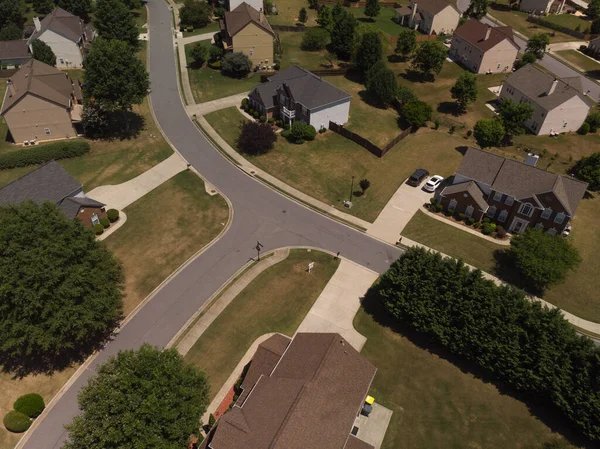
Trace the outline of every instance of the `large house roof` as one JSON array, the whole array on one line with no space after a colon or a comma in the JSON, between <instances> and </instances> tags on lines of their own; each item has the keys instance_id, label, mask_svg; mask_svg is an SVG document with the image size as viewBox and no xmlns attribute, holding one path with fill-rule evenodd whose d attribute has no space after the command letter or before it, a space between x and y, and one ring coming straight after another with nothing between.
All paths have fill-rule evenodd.
<instances>
[{"instance_id":1,"label":"large house roof","mask_svg":"<svg viewBox=\"0 0 600 449\"><path fill-rule=\"evenodd\" d=\"M488 207L487 201L486 202L482 191L477 184L473 181L468 181L462 183L451 185L444 188L441 194L442 196L449 195L457 193L462 193L464 192L470 194L473 199L480 208L482 210L486 211Z\"/></svg>"},{"instance_id":2,"label":"large house roof","mask_svg":"<svg viewBox=\"0 0 600 449\"><path fill-rule=\"evenodd\" d=\"M376 371L351 345L338 334L324 333L299 333L294 338L272 372L261 376L241 406L236 405L231 411L220 418L207 440L211 449L303 449L310 448L331 449L372 449L371 445L359 445L350 435L356 417L363 404Z\"/></svg>"},{"instance_id":3,"label":"large house roof","mask_svg":"<svg viewBox=\"0 0 600 449\"><path fill-rule=\"evenodd\" d=\"M513 30L510 26L495 27L485 24L474 19L470 19L455 30L454 34L459 36L482 51L485 52L498 44L504 40L508 40L515 48L519 49L518 45L514 42Z\"/></svg>"},{"instance_id":4,"label":"large house roof","mask_svg":"<svg viewBox=\"0 0 600 449\"><path fill-rule=\"evenodd\" d=\"M265 31L273 36L275 35L266 17L263 13L256 10L245 2L244 2L231 11L225 13L225 28L229 36L232 37L240 31L250 23L254 23Z\"/></svg>"},{"instance_id":5,"label":"large house roof","mask_svg":"<svg viewBox=\"0 0 600 449\"><path fill-rule=\"evenodd\" d=\"M85 24L82 19L61 8L57 7L40 21L40 29L35 31L30 38L28 42L32 42L47 30L51 30L76 43L81 39L84 34L92 33L92 30L90 26ZM91 40L91 35L87 36L88 40Z\"/></svg>"},{"instance_id":6,"label":"large house roof","mask_svg":"<svg viewBox=\"0 0 600 449\"><path fill-rule=\"evenodd\" d=\"M305 69L298 66L292 66L270 77L267 82L257 85L251 93L251 96L257 95L260 99L265 108L269 109L275 105L274 98L279 87L285 85L293 97L295 101L300 103L310 110L316 108L352 97L347 93Z\"/></svg>"},{"instance_id":7,"label":"large house roof","mask_svg":"<svg viewBox=\"0 0 600 449\"><path fill-rule=\"evenodd\" d=\"M79 86L75 85L69 76L64 72L34 59L32 59L20 67L20 69L9 79L5 96L0 115L5 113L23 97L28 93L62 106L68 108L70 105L72 95L78 97L82 95Z\"/></svg>"},{"instance_id":8,"label":"large house roof","mask_svg":"<svg viewBox=\"0 0 600 449\"><path fill-rule=\"evenodd\" d=\"M555 174L527 164L499 156L474 148L469 148L456 171L457 174L489 186L494 190L512 196L518 200L533 198L544 207L544 194L551 192L558 198L570 215L574 215L576 208L583 197L587 188L587 184L572 178Z\"/></svg>"},{"instance_id":9,"label":"large house roof","mask_svg":"<svg viewBox=\"0 0 600 449\"><path fill-rule=\"evenodd\" d=\"M564 78L560 79L547 72L541 70L531 64L529 64L512 73L507 77L506 82L527 96L529 100L539 105L547 110L551 110L576 96L580 98L587 104L591 106L591 100L584 95L581 80L579 76ZM552 86L556 81L556 86L553 92L549 94Z\"/></svg>"},{"instance_id":10,"label":"large house roof","mask_svg":"<svg viewBox=\"0 0 600 449\"><path fill-rule=\"evenodd\" d=\"M0 60L15 59L22 59L26 58L31 57L28 44L26 40L13 40L11 41L0 41Z\"/></svg>"},{"instance_id":11,"label":"large house roof","mask_svg":"<svg viewBox=\"0 0 600 449\"><path fill-rule=\"evenodd\" d=\"M449 6L456 10L459 14L459 12L455 5L445 0L415 0L412 2L417 4L417 10L423 10L433 15L437 14Z\"/></svg>"}]
</instances>

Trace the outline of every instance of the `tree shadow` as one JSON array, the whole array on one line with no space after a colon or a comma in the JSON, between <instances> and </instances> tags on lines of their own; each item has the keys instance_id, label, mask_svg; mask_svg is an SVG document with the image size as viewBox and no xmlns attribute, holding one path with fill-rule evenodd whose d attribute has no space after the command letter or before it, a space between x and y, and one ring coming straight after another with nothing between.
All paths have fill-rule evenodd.
<instances>
[{"instance_id":1,"label":"tree shadow","mask_svg":"<svg viewBox=\"0 0 600 449\"><path fill-rule=\"evenodd\" d=\"M585 73L588 77L596 79L596 80L600 80L600 70L594 70L590 71L586 71Z\"/></svg>"},{"instance_id":2,"label":"tree shadow","mask_svg":"<svg viewBox=\"0 0 600 449\"><path fill-rule=\"evenodd\" d=\"M132 111L128 111L124 114L120 112L111 113L109 119L110 124L109 129L109 133L104 139L109 139L128 140L137 138L146 126L146 121L145 117Z\"/></svg>"},{"instance_id":3,"label":"tree shadow","mask_svg":"<svg viewBox=\"0 0 600 449\"><path fill-rule=\"evenodd\" d=\"M511 11L511 9L510 5L505 4L501 4L497 3L493 2L495 3L491 3L488 5L492 8L491 9L498 11Z\"/></svg>"},{"instance_id":4,"label":"tree shadow","mask_svg":"<svg viewBox=\"0 0 600 449\"><path fill-rule=\"evenodd\" d=\"M532 414L538 418L554 432L559 433L573 445L587 449L597 448L596 444L587 439L576 430L568 425L561 411L548 401L540 397L517 390L504 382L498 380L478 365L452 353L443 345L435 341L427 334L417 331L405 323L399 321L389 314L385 308L377 291L377 285L369 289L365 296L361 300L361 304L365 312L369 315L380 325L396 333L405 337L414 345L451 363L466 374L470 374L484 383L494 385L502 395L508 395L524 403Z\"/></svg>"},{"instance_id":5,"label":"tree shadow","mask_svg":"<svg viewBox=\"0 0 600 449\"><path fill-rule=\"evenodd\" d=\"M396 54L392 54L387 57L389 63L398 63L405 62L409 60L409 57L404 56Z\"/></svg>"},{"instance_id":6,"label":"tree shadow","mask_svg":"<svg viewBox=\"0 0 600 449\"><path fill-rule=\"evenodd\" d=\"M359 22L372 24L375 23L375 19L374 18L362 17L357 19Z\"/></svg>"},{"instance_id":7,"label":"tree shadow","mask_svg":"<svg viewBox=\"0 0 600 449\"><path fill-rule=\"evenodd\" d=\"M502 280L519 289L523 290L526 294L533 295L540 297L544 295L544 291L535 288L528 283L519 272L510 256L509 249L506 249L494 251L493 255L495 262L494 274Z\"/></svg>"},{"instance_id":8,"label":"tree shadow","mask_svg":"<svg viewBox=\"0 0 600 449\"><path fill-rule=\"evenodd\" d=\"M384 110L388 109L388 105L387 105L383 103L376 97L372 95L367 91L363 90L358 92L358 94L362 101L363 101L367 104L375 108Z\"/></svg>"},{"instance_id":9,"label":"tree shadow","mask_svg":"<svg viewBox=\"0 0 600 449\"><path fill-rule=\"evenodd\" d=\"M438 104L437 111L440 113L446 114L458 117L464 114L466 112L461 110L456 102L450 101L445 101Z\"/></svg>"},{"instance_id":10,"label":"tree shadow","mask_svg":"<svg viewBox=\"0 0 600 449\"><path fill-rule=\"evenodd\" d=\"M408 81L416 83L434 82L435 78L433 74L426 75L420 72L410 69L406 69L405 73L399 75Z\"/></svg>"}]
</instances>

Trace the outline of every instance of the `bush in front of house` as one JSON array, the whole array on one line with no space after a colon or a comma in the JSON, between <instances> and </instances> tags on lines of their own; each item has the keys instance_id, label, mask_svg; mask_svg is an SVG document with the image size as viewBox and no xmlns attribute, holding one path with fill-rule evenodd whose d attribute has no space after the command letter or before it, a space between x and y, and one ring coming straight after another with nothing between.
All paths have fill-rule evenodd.
<instances>
[{"instance_id":1,"label":"bush in front of house","mask_svg":"<svg viewBox=\"0 0 600 449\"><path fill-rule=\"evenodd\" d=\"M258 119L259 117L259 113L258 111L254 111L252 115L255 119Z\"/></svg>"},{"instance_id":2,"label":"bush in front of house","mask_svg":"<svg viewBox=\"0 0 600 449\"><path fill-rule=\"evenodd\" d=\"M283 121L281 120L277 120L276 122L276 126L278 126L280 128L284 127L283 126Z\"/></svg>"},{"instance_id":3,"label":"bush in front of house","mask_svg":"<svg viewBox=\"0 0 600 449\"><path fill-rule=\"evenodd\" d=\"M580 127L577 132L581 135L587 135L590 131L590 127L589 123L585 122L580 126Z\"/></svg>"},{"instance_id":4,"label":"bush in front of house","mask_svg":"<svg viewBox=\"0 0 600 449\"><path fill-rule=\"evenodd\" d=\"M20 433L24 432L29 429L31 424L31 420L28 416L23 413L14 410L10 411L4 416L3 423L6 429L11 432L16 433Z\"/></svg>"},{"instance_id":5,"label":"bush in front of house","mask_svg":"<svg viewBox=\"0 0 600 449\"><path fill-rule=\"evenodd\" d=\"M300 144L304 143L307 140L314 140L316 135L316 131L314 127L308 124L306 124L300 121L295 121L292 125L288 136L288 140L293 143Z\"/></svg>"},{"instance_id":6,"label":"bush in front of house","mask_svg":"<svg viewBox=\"0 0 600 449\"><path fill-rule=\"evenodd\" d=\"M209 416L209 420L208 424L209 428L215 427L214 426L216 422L215 416L211 413Z\"/></svg>"},{"instance_id":7,"label":"bush in front of house","mask_svg":"<svg viewBox=\"0 0 600 449\"><path fill-rule=\"evenodd\" d=\"M45 404L42 396L36 393L30 393L20 397L14 402L13 407L17 412L20 412L31 418L35 418L41 414L45 407Z\"/></svg>"},{"instance_id":8,"label":"bush in front of house","mask_svg":"<svg viewBox=\"0 0 600 449\"><path fill-rule=\"evenodd\" d=\"M100 223L98 223L93 226L93 230L96 236L97 235L101 235L104 231L104 226Z\"/></svg>"},{"instance_id":9,"label":"bush in front of house","mask_svg":"<svg viewBox=\"0 0 600 449\"><path fill-rule=\"evenodd\" d=\"M499 238L503 238L506 237L507 233L503 226L497 225L496 228L496 232Z\"/></svg>"},{"instance_id":10,"label":"bush in front of house","mask_svg":"<svg viewBox=\"0 0 600 449\"><path fill-rule=\"evenodd\" d=\"M265 123L266 121L266 116L263 115L259 117L259 121L262 123Z\"/></svg>"},{"instance_id":11,"label":"bush in front of house","mask_svg":"<svg viewBox=\"0 0 600 449\"><path fill-rule=\"evenodd\" d=\"M269 117L271 118L268 118L267 123L268 123L272 125L275 123L275 119L273 117Z\"/></svg>"},{"instance_id":12,"label":"bush in front of house","mask_svg":"<svg viewBox=\"0 0 600 449\"><path fill-rule=\"evenodd\" d=\"M100 224L102 225L104 229L106 229L110 227L110 220L106 217L105 217L100 220Z\"/></svg>"},{"instance_id":13,"label":"bush in front of house","mask_svg":"<svg viewBox=\"0 0 600 449\"><path fill-rule=\"evenodd\" d=\"M277 137L273 128L268 124L251 121L242 124L240 134L237 141L237 147L244 153L252 155L259 155L264 154L272 150Z\"/></svg>"},{"instance_id":14,"label":"bush in front of house","mask_svg":"<svg viewBox=\"0 0 600 449\"><path fill-rule=\"evenodd\" d=\"M24 147L18 150L0 153L0 170L22 167L30 165L41 164L54 160L66 159L84 155L90 151L90 146L88 142L81 140L67 140L41 145L36 145L32 147Z\"/></svg>"},{"instance_id":15,"label":"bush in front of house","mask_svg":"<svg viewBox=\"0 0 600 449\"><path fill-rule=\"evenodd\" d=\"M231 52L233 53L228 53L222 58L221 63L221 70L228 75L237 78L243 78L251 72L252 68L252 63L248 56L240 52Z\"/></svg>"},{"instance_id":16,"label":"bush in front of house","mask_svg":"<svg viewBox=\"0 0 600 449\"><path fill-rule=\"evenodd\" d=\"M119 218L119 211L116 209L109 209L107 212L107 216L108 220L112 223L116 222Z\"/></svg>"},{"instance_id":17,"label":"bush in front of house","mask_svg":"<svg viewBox=\"0 0 600 449\"><path fill-rule=\"evenodd\" d=\"M311 125L307 125L305 128L304 139L308 141L311 141L315 139L317 132L315 128Z\"/></svg>"},{"instance_id":18,"label":"bush in front of house","mask_svg":"<svg viewBox=\"0 0 600 449\"><path fill-rule=\"evenodd\" d=\"M489 235L493 233L496 229L496 224L494 223L488 222L483 223L482 232L485 235Z\"/></svg>"},{"instance_id":19,"label":"bush in front of house","mask_svg":"<svg viewBox=\"0 0 600 449\"><path fill-rule=\"evenodd\" d=\"M249 104L249 100L248 98L244 98L241 103L241 106L244 107L248 105Z\"/></svg>"}]
</instances>

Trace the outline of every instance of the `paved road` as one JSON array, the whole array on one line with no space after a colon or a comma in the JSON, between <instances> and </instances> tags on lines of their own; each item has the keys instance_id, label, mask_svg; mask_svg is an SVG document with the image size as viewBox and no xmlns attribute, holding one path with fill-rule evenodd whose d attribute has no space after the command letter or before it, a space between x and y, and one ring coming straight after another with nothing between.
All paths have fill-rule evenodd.
<instances>
[{"instance_id":1,"label":"paved road","mask_svg":"<svg viewBox=\"0 0 600 449\"><path fill-rule=\"evenodd\" d=\"M381 273L400 255L400 250L340 224L295 203L264 186L235 167L207 142L189 119L180 100L171 27L171 14L164 0L150 0L148 4L150 32L149 57L152 90L151 99L158 122L172 143L196 169L229 198L235 212L231 226L221 239L171 281L125 326L117 337L107 345L84 373L65 394L33 433L24 447L28 449L59 449L66 436L63 428L77 413L76 395L98 366L122 349L135 348L145 342L159 346L166 345L193 313L232 275L256 253L253 248L258 239L267 250L290 245L307 245L341 252L343 256L359 264Z\"/></svg>"}]
</instances>

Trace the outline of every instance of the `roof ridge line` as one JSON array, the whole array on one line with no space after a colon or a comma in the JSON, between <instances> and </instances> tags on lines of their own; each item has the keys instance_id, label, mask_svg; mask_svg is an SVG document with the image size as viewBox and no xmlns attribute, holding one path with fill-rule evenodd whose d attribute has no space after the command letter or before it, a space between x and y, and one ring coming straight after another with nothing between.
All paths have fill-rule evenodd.
<instances>
[{"instance_id":1,"label":"roof ridge line","mask_svg":"<svg viewBox=\"0 0 600 449\"><path fill-rule=\"evenodd\" d=\"M297 406L303 394L307 388L307 382L305 382L300 390L296 396L292 404L281 423L277 431L268 447L269 449L273 449L281 436L282 433L285 426L289 421L291 415Z\"/></svg>"}]
</instances>

